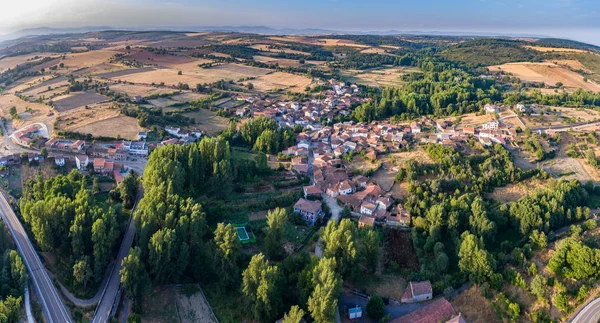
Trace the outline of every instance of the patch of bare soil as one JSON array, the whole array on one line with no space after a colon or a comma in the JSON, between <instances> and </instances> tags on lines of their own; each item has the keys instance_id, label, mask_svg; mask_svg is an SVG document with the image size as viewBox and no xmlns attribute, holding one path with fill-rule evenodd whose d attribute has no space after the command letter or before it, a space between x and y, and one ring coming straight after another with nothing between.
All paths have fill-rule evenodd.
<instances>
[{"instance_id":1,"label":"patch of bare soil","mask_svg":"<svg viewBox=\"0 0 600 323\"><path fill-rule=\"evenodd\" d=\"M478 285L474 285L454 298L451 302L456 311L462 314L467 322L485 322L487 323L502 322L494 310L489 300L482 296Z\"/></svg>"},{"instance_id":2,"label":"patch of bare soil","mask_svg":"<svg viewBox=\"0 0 600 323\"><path fill-rule=\"evenodd\" d=\"M211 309L209 304L201 290L195 285L188 286L187 284L177 289L176 298L180 320L181 323L214 323L218 322ZM196 287L196 289L192 290L191 286ZM191 294L194 290L196 293Z\"/></svg>"}]
</instances>

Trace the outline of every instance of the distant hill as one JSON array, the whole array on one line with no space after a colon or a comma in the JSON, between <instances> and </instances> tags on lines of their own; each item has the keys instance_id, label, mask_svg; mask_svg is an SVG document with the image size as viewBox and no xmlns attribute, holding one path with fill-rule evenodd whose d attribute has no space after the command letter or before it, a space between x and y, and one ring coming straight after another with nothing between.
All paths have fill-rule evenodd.
<instances>
[{"instance_id":1,"label":"distant hill","mask_svg":"<svg viewBox=\"0 0 600 323\"><path fill-rule=\"evenodd\" d=\"M476 39L451 46L440 53L439 56L449 60L472 64L485 66L501 64L513 62L520 62L529 61L533 62L541 60L541 54L533 50L525 48L524 45L533 45L529 42L505 39Z\"/></svg>"},{"instance_id":2,"label":"distant hill","mask_svg":"<svg viewBox=\"0 0 600 323\"><path fill-rule=\"evenodd\" d=\"M586 50L595 51L600 51L600 46L597 46L581 42L571 40L554 38L541 38L533 44L540 46L548 47L565 48L569 48Z\"/></svg>"}]
</instances>

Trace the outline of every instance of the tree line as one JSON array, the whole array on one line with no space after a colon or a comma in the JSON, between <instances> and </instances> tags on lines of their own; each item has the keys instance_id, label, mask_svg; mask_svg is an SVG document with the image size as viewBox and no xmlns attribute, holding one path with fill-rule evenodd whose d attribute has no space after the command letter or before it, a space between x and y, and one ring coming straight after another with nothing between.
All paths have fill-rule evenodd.
<instances>
[{"instance_id":1,"label":"tree line","mask_svg":"<svg viewBox=\"0 0 600 323\"><path fill-rule=\"evenodd\" d=\"M24 221L28 226L35 241L42 251L53 251L57 254L61 268L67 268L60 272L64 282L68 285L79 285L84 287L92 280L98 282L102 280L105 268L110 261L120 236L124 230L126 221L121 212L121 204L116 204L104 209L98 204L91 189L87 188L87 178L74 169L69 175L60 175L45 180L40 176L35 180L28 180L24 187L23 195L20 201L20 210Z\"/></svg>"},{"instance_id":2,"label":"tree line","mask_svg":"<svg viewBox=\"0 0 600 323\"><path fill-rule=\"evenodd\" d=\"M24 263L17 251L13 249L5 222L0 222L0 252L2 256L0 260L0 322L16 323L20 321L20 310L25 287L28 279L28 274Z\"/></svg>"}]
</instances>

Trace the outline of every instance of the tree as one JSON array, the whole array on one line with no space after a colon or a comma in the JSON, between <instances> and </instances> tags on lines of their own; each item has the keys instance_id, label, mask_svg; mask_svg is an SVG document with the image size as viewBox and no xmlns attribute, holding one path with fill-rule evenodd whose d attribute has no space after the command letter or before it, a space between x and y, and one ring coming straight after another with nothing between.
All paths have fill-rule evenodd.
<instances>
[{"instance_id":1,"label":"tree","mask_svg":"<svg viewBox=\"0 0 600 323\"><path fill-rule=\"evenodd\" d=\"M74 264L73 269L73 276L75 280L85 288L86 288L87 284L90 280L92 276L92 271L89 262L89 258L88 259L87 255Z\"/></svg>"},{"instance_id":2,"label":"tree","mask_svg":"<svg viewBox=\"0 0 600 323\"><path fill-rule=\"evenodd\" d=\"M40 152L40 156L41 155L45 158L49 157L48 156L48 149L47 151L46 147L43 147Z\"/></svg>"},{"instance_id":3,"label":"tree","mask_svg":"<svg viewBox=\"0 0 600 323\"><path fill-rule=\"evenodd\" d=\"M227 224L219 223L214 233L214 241L217 247L216 256L217 254L217 268L216 272L220 272L222 285L231 287L238 281L239 277L238 278L239 273L237 263L241 246L240 242L237 236L237 232L235 228L232 224Z\"/></svg>"},{"instance_id":4,"label":"tree","mask_svg":"<svg viewBox=\"0 0 600 323\"><path fill-rule=\"evenodd\" d=\"M150 280L141 257L141 250L138 246L130 249L129 254L122 260L122 268L120 272L120 280L124 289L130 297L139 299L150 285Z\"/></svg>"},{"instance_id":5,"label":"tree","mask_svg":"<svg viewBox=\"0 0 600 323\"><path fill-rule=\"evenodd\" d=\"M379 264L380 252L379 244L380 246L380 238L377 231L370 229L366 230L362 229L362 233L360 250L361 258L366 266L370 273L376 273Z\"/></svg>"},{"instance_id":6,"label":"tree","mask_svg":"<svg viewBox=\"0 0 600 323\"><path fill-rule=\"evenodd\" d=\"M345 205L341 212L341 218L351 218L352 216L351 209L346 205Z\"/></svg>"},{"instance_id":7,"label":"tree","mask_svg":"<svg viewBox=\"0 0 600 323\"><path fill-rule=\"evenodd\" d=\"M283 235L285 224L287 220L287 214L285 208L277 208L273 210L268 212L267 219L267 224L265 240L265 246L267 254L271 257L276 257L281 256L283 250L282 245Z\"/></svg>"},{"instance_id":8,"label":"tree","mask_svg":"<svg viewBox=\"0 0 600 323\"><path fill-rule=\"evenodd\" d=\"M308 300L308 308L313 319L317 322L334 322L337 310L338 298L341 292L341 287L342 281L340 277L336 272L336 259L324 257L319 261L312 274L312 280L314 288Z\"/></svg>"},{"instance_id":9,"label":"tree","mask_svg":"<svg viewBox=\"0 0 600 323\"><path fill-rule=\"evenodd\" d=\"M355 268L354 262L357 254L357 250L355 240L355 224L349 219L342 219L338 225L336 221L329 221L323 232L321 237L324 245L324 257L335 258L338 272L343 276L348 275L353 268Z\"/></svg>"},{"instance_id":10,"label":"tree","mask_svg":"<svg viewBox=\"0 0 600 323\"><path fill-rule=\"evenodd\" d=\"M94 177L93 179L92 192L95 193L99 193L100 191L99 181L97 177Z\"/></svg>"},{"instance_id":11,"label":"tree","mask_svg":"<svg viewBox=\"0 0 600 323\"><path fill-rule=\"evenodd\" d=\"M538 249L542 249L546 247L547 245L547 238L544 232L543 231L541 232L537 230L533 230L531 233L530 237L530 241L535 248Z\"/></svg>"},{"instance_id":12,"label":"tree","mask_svg":"<svg viewBox=\"0 0 600 323\"><path fill-rule=\"evenodd\" d=\"M248 90L250 90L254 89L254 87L253 83L248 82L246 86Z\"/></svg>"},{"instance_id":13,"label":"tree","mask_svg":"<svg viewBox=\"0 0 600 323\"><path fill-rule=\"evenodd\" d=\"M554 298L554 302L557 308L566 313L570 312L569 311L569 299L567 295L563 292L560 292L556 294Z\"/></svg>"},{"instance_id":14,"label":"tree","mask_svg":"<svg viewBox=\"0 0 600 323\"><path fill-rule=\"evenodd\" d=\"M13 119L18 119L19 117L18 113L17 112L16 106L11 106L9 109L9 113Z\"/></svg>"},{"instance_id":15,"label":"tree","mask_svg":"<svg viewBox=\"0 0 600 323\"><path fill-rule=\"evenodd\" d=\"M379 296L374 296L369 299L369 300L366 306L366 308L367 316L372 319L377 321L379 320L384 316L385 312L385 305L382 298Z\"/></svg>"},{"instance_id":16,"label":"tree","mask_svg":"<svg viewBox=\"0 0 600 323\"><path fill-rule=\"evenodd\" d=\"M182 75L182 71L178 71L178 75Z\"/></svg>"},{"instance_id":17,"label":"tree","mask_svg":"<svg viewBox=\"0 0 600 323\"><path fill-rule=\"evenodd\" d=\"M304 317L305 313L299 306L295 305L293 306L292 306L289 312L285 314L282 322L280 323L300 323Z\"/></svg>"},{"instance_id":18,"label":"tree","mask_svg":"<svg viewBox=\"0 0 600 323\"><path fill-rule=\"evenodd\" d=\"M0 322L15 323L20 322L19 318L20 314L21 305L22 299L21 297L15 297L11 295L5 299L0 302Z\"/></svg>"},{"instance_id":19,"label":"tree","mask_svg":"<svg viewBox=\"0 0 600 323\"><path fill-rule=\"evenodd\" d=\"M458 265L461 271L469 276L469 279L473 282L482 283L491 277L495 263L492 257L483 247L483 243L472 234L468 232L464 232L462 235L462 241L460 245L458 256L459 256L459 261Z\"/></svg>"},{"instance_id":20,"label":"tree","mask_svg":"<svg viewBox=\"0 0 600 323\"><path fill-rule=\"evenodd\" d=\"M532 280L530 284L531 293L535 295L540 299L544 298L546 293L547 282L545 277L541 275L536 275Z\"/></svg>"},{"instance_id":21,"label":"tree","mask_svg":"<svg viewBox=\"0 0 600 323\"><path fill-rule=\"evenodd\" d=\"M280 313L282 305L281 285L282 281L282 275L278 266L269 266L268 262L265 258L263 254L255 254L252 258L248 267L243 273L243 278L242 291L250 300L253 305L252 307L255 319L266 322L274 322Z\"/></svg>"},{"instance_id":22,"label":"tree","mask_svg":"<svg viewBox=\"0 0 600 323\"><path fill-rule=\"evenodd\" d=\"M572 238L567 238L558 243L556 250L548 263L548 267L554 274L575 279L584 279L592 277L597 277L600 271L600 266L597 259L600 259L600 249L593 249Z\"/></svg>"},{"instance_id":23,"label":"tree","mask_svg":"<svg viewBox=\"0 0 600 323\"><path fill-rule=\"evenodd\" d=\"M133 174L129 173L124 177L122 182L119 185L119 191L122 199L124 203L124 207L128 209L132 208L137 194L138 188L138 184L136 179Z\"/></svg>"}]
</instances>

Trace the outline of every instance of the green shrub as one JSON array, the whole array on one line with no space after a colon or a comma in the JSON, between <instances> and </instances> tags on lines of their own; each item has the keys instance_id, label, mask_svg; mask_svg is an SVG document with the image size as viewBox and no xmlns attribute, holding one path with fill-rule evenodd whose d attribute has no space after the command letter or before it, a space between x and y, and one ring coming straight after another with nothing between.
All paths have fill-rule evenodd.
<instances>
[{"instance_id":1,"label":"green shrub","mask_svg":"<svg viewBox=\"0 0 600 323\"><path fill-rule=\"evenodd\" d=\"M366 306L366 308L367 316L372 319L377 320L383 318L385 309L385 305L382 298L379 296L374 296L369 299L369 300Z\"/></svg>"}]
</instances>

